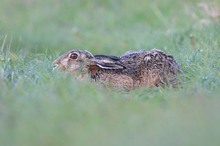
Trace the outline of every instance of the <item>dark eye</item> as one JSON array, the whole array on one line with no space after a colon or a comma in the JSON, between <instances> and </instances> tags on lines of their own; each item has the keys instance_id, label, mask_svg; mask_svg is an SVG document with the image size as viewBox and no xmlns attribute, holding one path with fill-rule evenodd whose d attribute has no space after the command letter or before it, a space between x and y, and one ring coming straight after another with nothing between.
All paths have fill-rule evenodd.
<instances>
[{"instance_id":1,"label":"dark eye","mask_svg":"<svg viewBox=\"0 0 220 146\"><path fill-rule=\"evenodd\" d=\"M71 59L77 59L78 58L78 54L74 53L73 52L70 56Z\"/></svg>"}]
</instances>

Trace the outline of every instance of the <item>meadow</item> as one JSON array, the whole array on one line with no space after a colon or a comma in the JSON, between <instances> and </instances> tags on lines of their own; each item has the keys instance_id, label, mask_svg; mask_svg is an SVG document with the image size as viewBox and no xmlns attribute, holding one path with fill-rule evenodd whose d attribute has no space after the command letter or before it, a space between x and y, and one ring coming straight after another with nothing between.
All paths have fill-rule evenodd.
<instances>
[{"instance_id":1,"label":"meadow","mask_svg":"<svg viewBox=\"0 0 220 146\"><path fill-rule=\"evenodd\" d=\"M113 146L121 145L132 146L136 145L151 146L220 146L220 37L220 2L216 0L187 0L183 1L173 0L136 0L37 0L0 0L0 146L82 146L86 145L93 146ZM76 48L85 49L95 54L109 54L119 56L129 50L134 50L158 48L173 55L181 66L183 72L180 76L181 84L180 88L147 87L136 89L130 92L122 92L101 87L86 80L79 82L69 75L58 71L52 71L52 61L66 51Z\"/></svg>"}]
</instances>

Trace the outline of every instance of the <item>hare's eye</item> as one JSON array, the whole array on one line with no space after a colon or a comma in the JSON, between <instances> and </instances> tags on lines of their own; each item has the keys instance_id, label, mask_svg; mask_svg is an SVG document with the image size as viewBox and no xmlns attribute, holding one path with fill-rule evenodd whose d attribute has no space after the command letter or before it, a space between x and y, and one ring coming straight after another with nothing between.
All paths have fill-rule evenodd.
<instances>
[{"instance_id":1,"label":"hare's eye","mask_svg":"<svg viewBox=\"0 0 220 146\"><path fill-rule=\"evenodd\" d=\"M77 59L78 58L78 54L74 53L73 52L70 56L71 59Z\"/></svg>"}]
</instances>

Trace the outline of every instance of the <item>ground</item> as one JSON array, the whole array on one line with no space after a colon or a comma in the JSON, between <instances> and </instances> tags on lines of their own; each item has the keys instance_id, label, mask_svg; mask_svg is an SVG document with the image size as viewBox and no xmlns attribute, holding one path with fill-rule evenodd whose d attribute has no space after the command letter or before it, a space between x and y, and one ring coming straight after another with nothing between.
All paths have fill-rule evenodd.
<instances>
[{"instance_id":1,"label":"ground","mask_svg":"<svg viewBox=\"0 0 220 146\"><path fill-rule=\"evenodd\" d=\"M141 0L137 1L131 0L38 0L0 0L0 146L7 146L55 146L112 145L127 145L175 146L196 145L205 146L209 145L216 146L220 145L220 114L220 47L220 4L219 0L211 1L188 0L184 1L168 0ZM158 48L173 55L181 65L183 72L180 76L182 83L180 88L141 88L128 92L121 92L100 87L88 81L77 81L69 75L62 72L52 72L52 63L54 59L66 51L75 48L86 49L94 54L103 54L120 55L129 50L134 50Z\"/></svg>"}]
</instances>

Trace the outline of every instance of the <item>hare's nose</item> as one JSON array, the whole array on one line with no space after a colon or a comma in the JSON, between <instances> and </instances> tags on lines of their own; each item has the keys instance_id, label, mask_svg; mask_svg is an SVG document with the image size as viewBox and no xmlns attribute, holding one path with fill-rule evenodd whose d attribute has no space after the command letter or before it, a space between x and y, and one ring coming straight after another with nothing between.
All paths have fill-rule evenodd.
<instances>
[{"instance_id":1,"label":"hare's nose","mask_svg":"<svg viewBox=\"0 0 220 146\"><path fill-rule=\"evenodd\" d=\"M59 65L57 64L53 64L53 70L57 69Z\"/></svg>"}]
</instances>

